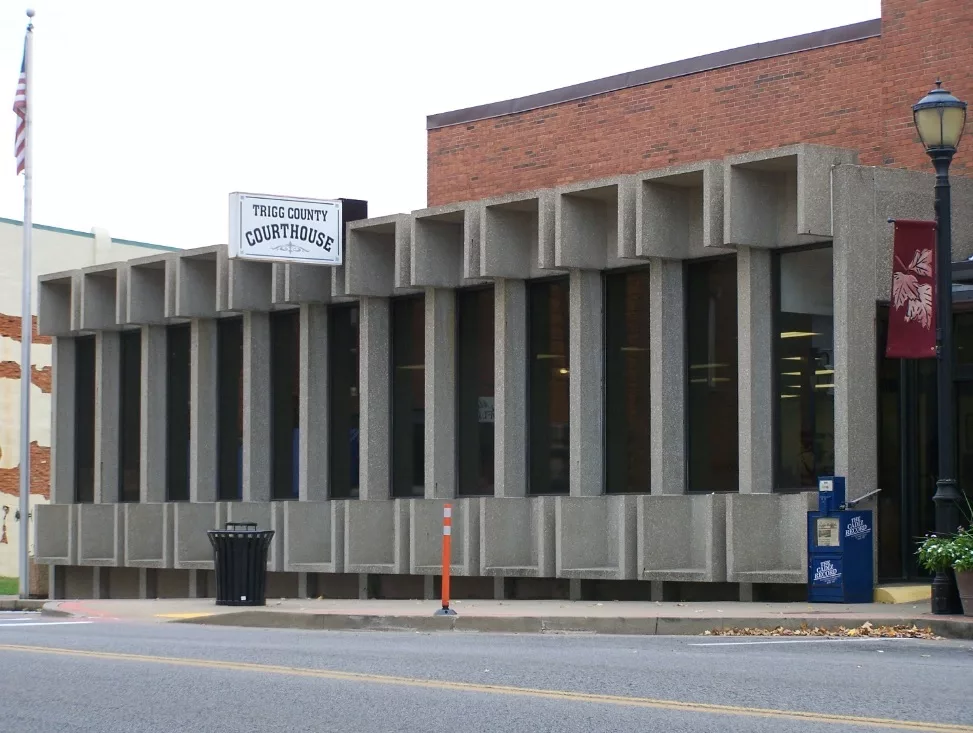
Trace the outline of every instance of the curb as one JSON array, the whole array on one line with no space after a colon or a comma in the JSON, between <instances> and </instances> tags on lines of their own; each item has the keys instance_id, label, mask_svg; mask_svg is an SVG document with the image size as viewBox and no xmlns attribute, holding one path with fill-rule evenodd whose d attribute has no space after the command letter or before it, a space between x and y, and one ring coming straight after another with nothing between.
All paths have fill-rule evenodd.
<instances>
[{"instance_id":1,"label":"curb","mask_svg":"<svg viewBox=\"0 0 973 733\"><path fill-rule=\"evenodd\" d=\"M5 599L0 601L0 611L40 611L47 602L40 599Z\"/></svg>"},{"instance_id":2,"label":"curb","mask_svg":"<svg viewBox=\"0 0 973 733\"><path fill-rule=\"evenodd\" d=\"M780 618L722 618L647 617L643 618L605 617L566 617L410 616L296 613L276 611L249 610L173 620L169 623L278 629L371 631L460 632L534 634L559 633L630 635L667 635L694 636L726 628L749 628L771 630L780 627L795 631L803 626L824 628L855 627L864 622L860 619L808 616ZM920 628L930 628L936 635L951 639L973 639L973 620L885 617L876 617L870 620L874 626L915 625Z\"/></svg>"}]
</instances>

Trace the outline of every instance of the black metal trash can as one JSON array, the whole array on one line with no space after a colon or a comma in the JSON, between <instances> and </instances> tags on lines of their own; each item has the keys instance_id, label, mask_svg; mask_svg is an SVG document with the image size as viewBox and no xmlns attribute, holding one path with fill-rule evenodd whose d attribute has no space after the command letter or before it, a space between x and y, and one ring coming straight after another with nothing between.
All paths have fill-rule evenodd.
<instances>
[{"instance_id":1,"label":"black metal trash can","mask_svg":"<svg viewBox=\"0 0 973 733\"><path fill-rule=\"evenodd\" d=\"M266 570L268 549L275 530L258 531L256 522L227 522L224 530L208 530L208 536L214 551L216 582L216 605L247 606L266 606Z\"/></svg>"}]
</instances>

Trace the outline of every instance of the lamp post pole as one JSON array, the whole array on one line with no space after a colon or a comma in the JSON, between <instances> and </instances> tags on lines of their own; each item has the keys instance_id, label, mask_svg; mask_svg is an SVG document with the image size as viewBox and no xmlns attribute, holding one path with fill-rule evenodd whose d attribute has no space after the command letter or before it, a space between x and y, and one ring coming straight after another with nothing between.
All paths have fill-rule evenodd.
<instances>
[{"instance_id":1,"label":"lamp post pole","mask_svg":"<svg viewBox=\"0 0 973 733\"><path fill-rule=\"evenodd\" d=\"M951 205L949 168L965 128L967 105L946 91L937 79L935 88L913 106L914 121L919 136L934 166L936 173L935 195L936 251L935 276L936 292L938 475L934 497L936 534L949 536L957 532L960 522L956 467L957 439L955 421L952 292ZM961 614L961 606L953 570L937 570L932 586L932 611L936 614Z\"/></svg>"},{"instance_id":2,"label":"lamp post pole","mask_svg":"<svg viewBox=\"0 0 973 733\"><path fill-rule=\"evenodd\" d=\"M944 148L928 150L936 171L935 198L936 237L937 337L937 387L938 477L934 496L936 533L944 534L955 532L960 524L956 470L956 435L955 424L952 295L951 216L951 193L948 173L955 149ZM932 612L939 614L961 614L960 602L953 572L938 571L934 579L932 590Z\"/></svg>"}]
</instances>

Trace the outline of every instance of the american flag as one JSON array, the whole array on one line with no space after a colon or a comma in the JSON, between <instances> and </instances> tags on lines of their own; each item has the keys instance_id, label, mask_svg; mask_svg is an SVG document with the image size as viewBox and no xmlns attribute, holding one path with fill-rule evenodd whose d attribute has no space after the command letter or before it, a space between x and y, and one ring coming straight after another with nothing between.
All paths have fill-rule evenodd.
<instances>
[{"instance_id":1,"label":"american flag","mask_svg":"<svg viewBox=\"0 0 973 733\"><path fill-rule=\"evenodd\" d=\"M13 109L17 116L17 121L15 139L15 153L18 175L25 170L27 139L27 125L26 121L27 111L27 80L26 61L27 49L25 41L25 46L21 69L14 100Z\"/></svg>"}]
</instances>

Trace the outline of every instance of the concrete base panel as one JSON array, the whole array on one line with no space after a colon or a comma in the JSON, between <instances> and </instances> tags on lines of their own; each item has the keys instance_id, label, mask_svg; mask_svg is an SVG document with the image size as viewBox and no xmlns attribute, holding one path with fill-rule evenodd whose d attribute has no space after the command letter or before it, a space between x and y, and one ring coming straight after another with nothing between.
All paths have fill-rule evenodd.
<instances>
[{"instance_id":1,"label":"concrete base panel","mask_svg":"<svg viewBox=\"0 0 973 733\"><path fill-rule=\"evenodd\" d=\"M360 500L347 502L345 517L345 571L355 573L407 573L409 560L409 500Z\"/></svg>"},{"instance_id":2,"label":"concrete base panel","mask_svg":"<svg viewBox=\"0 0 973 733\"><path fill-rule=\"evenodd\" d=\"M637 496L638 536L638 578L643 580L693 582L722 582L726 580L726 497L721 494L700 495Z\"/></svg>"},{"instance_id":3,"label":"concrete base panel","mask_svg":"<svg viewBox=\"0 0 973 733\"><path fill-rule=\"evenodd\" d=\"M211 529L218 529L223 527L225 512L224 505L217 503L175 503L174 532L174 567L181 569L189 569L212 570L214 566L213 550L206 533Z\"/></svg>"},{"instance_id":4,"label":"concrete base panel","mask_svg":"<svg viewBox=\"0 0 973 733\"><path fill-rule=\"evenodd\" d=\"M58 573L63 573L63 597L67 599L89 599L94 597L93 590L93 569L89 567L82 567L76 566L58 566Z\"/></svg>"},{"instance_id":5,"label":"concrete base panel","mask_svg":"<svg viewBox=\"0 0 973 733\"><path fill-rule=\"evenodd\" d=\"M553 577L555 570L554 523L554 497L533 497L529 498L484 498L480 500L480 574L513 577Z\"/></svg>"},{"instance_id":6,"label":"concrete base panel","mask_svg":"<svg viewBox=\"0 0 973 733\"><path fill-rule=\"evenodd\" d=\"M137 599L143 596L140 591L140 569L128 567L114 567L110 568L102 568L101 573L107 575L107 592L101 597L116 599Z\"/></svg>"},{"instance_id":7,"label":"concrete base panel","mask_svg":"<svg viewBox=\"0 0 973 733\"><path fill-rule=\"evenodd\" d=\"M173 504L165 503L155 504L123 504L125 535L124 565L128 566L150 568L169 568L173 566Z\"/></svg>"},{"instance_id":8,"label":"concrete base panel","mask_svg":"<svg viewBox=\"0 0 973 733\"><path fill-rule=\"evenodd\" d=\"M807 544L806 540L807 512L816 506L816 495L812 493L791 494L732 494L726 496L727 580L731 582L750 583L807 583Z\"/></svg>"},{"instance_id":9,"label":"concrete base panel","mask_svg":"<svg viewBox=\"0 0 973 733\"><path fill-rule=\"evenodd\" d=\"M410 573L418 575L441 575L442 569L443 508L446 501L418 499L409 501L410 529ZM450 565L452 575L479 575L479 498L452 500L451 552Z\"/></svg>"},{"instance_id":10,"label":"concrete base panel","mask_svg":"<svg viewBox=\"0 0 973 733\"><path fill-rule=\"evenodd\" d=\"M278 518L282 518L282 527L275 527L283 537L283 569L287 571L316 573L342 573L344 564L344 516L347 502L341 501L284 503Z\"/></svg>"},{"instance_id":11,"label":"concrete base panel","mask_svg":"<svg viewBox=\"0 0 973 733\"><path fill-rule=\"evenodd\" d=\"M124 527L123 504L81 504L77 506L78 516L78 561L80 565L99 566L117 566L123 564L123 531Z\"/></svg>"},{"instance_id":12,"label":"concrete base panel","mask_svg":"<svg viewBox=\"0 0 973 733\"><path fill-rule=\"evenodd\" d=\"M33 510L34 538L34 556L36 562L64 565L70 565L76 563L76 505L64 504L36 505Z\"/></svg>"},{"instance_id":13,"label":"concrete base panel","mask_svg":"<svg viewBox=\"0 0 973 733\"><path fill-rule=\"evenodd\" d=\"M298 573L286 572L269 572L267 576L266 596L268 603L275 599L294 598L299 598L299 592Z\"/></svg>"},{"instance_id":14,"label":"concrete base panel","mask_svg":"<svg viewBox=\"0 0 973 733\"><path fill-rule=\"evenodd\" d=\"M636 524L637 512L635 496L616 495L595 497L556 497L555 504L556 549L556 577L595 579L631 579L635 577L636 565Z\"/></svg>"},{"instance_id":15,"label":"concrete base panel","mask_svg":"<svg viewBox=\"0 0 973 733\"><path fill-rule=\"evenodd\" d=\"M161 570L157 571L156 576L155 589L157 598L189 598L189 575L191 571L187 570L173 570Z\"/></svg>"}]
</instances>

